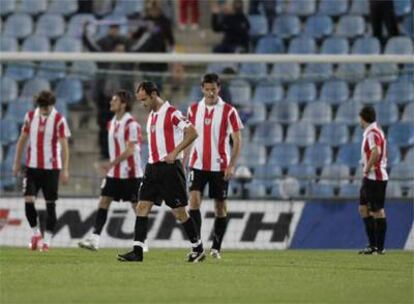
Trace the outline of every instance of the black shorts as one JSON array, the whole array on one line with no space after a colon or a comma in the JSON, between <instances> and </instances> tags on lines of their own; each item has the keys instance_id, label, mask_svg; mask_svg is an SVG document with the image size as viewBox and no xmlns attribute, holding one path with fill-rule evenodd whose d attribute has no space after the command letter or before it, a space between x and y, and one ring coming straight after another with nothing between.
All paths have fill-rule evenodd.
<instances>
[{"instance_id":1,"label":"black shorts","mask_svg":"<svg viewBox=\"0 0 414 304\"><path fill-rule=\"evenodd\" d=\"M377 181L364 178L361 185L360 194L360 205L366 205L370 211L378 211L384 208L387 181Z\"/></svg>"},{"instance_id":2,"label":"black shorts","mask_svg":"<svg viewBox=\"0 0 414 304\"><path fill-rule=\"evenodd\" d=\"M160 162L153 164L147 164L146 167L141 187L139 193L139 197L140 201L150 201L159 206L163 199L170 208L176 208L186 206L188 200L185 176L181 161L177 160L172 165L165 162Z\"/></svg>"},{"instance_id":3,"label":"black shorts","mask_svg":"<svg viewBox=\"0 0 414 304\"><path fill-rule=\"evenodd\" d=\"M190 175L190 191L200 191L202 194L208 182L209 188L209 198L213 199L222 200L227 199L228 193L228 185L229 185L228 181L224 180L224 172L218 171L205 171L196 169L192 169Z\"/></svg>"},{"instance_id":4,"label":"black shorts","mask_svg":"<svg viewBox=\"0 0 414 304\"><path fill-rule=\"evenodd\" d=\"M105 196L110 197L115 201L127 201L133 203L138 203L138 197L139 189L142 179L140 178L135 178L123 179L107 177L103 179L101 187L101 196Z\"/></svg>"},{"instance_id":5,"label":"black shorts","mask_svg":"<svg viewBox=\"0 0 414 304\"><path fill-rule=\"evenodd\" d=\"M58 197L59 178L60 170L58 169L47 169L27 168L23 180L23 192L24 196L37 196L39 190L42 190L45 201L57 201Z\"/></svg>"}]
</instances>

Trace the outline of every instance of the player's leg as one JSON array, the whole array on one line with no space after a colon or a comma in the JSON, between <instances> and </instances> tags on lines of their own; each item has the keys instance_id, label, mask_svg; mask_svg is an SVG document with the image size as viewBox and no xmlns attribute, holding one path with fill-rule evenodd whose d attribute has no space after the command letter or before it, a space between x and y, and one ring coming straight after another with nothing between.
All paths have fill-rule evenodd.
<instances>
[{"instance_id":1,"label":"player's leg","mask_svg":"<svg viewBox=\"0 0 414 304\"><path fill-rule=\"evenodd\" d=\"M202 219L200 209L202 201L202 194L208 180L206 177L206 172L200 170L192 169L190 173L189 183L190 183L189 189L190 191L189 210L189 214L192 219L196 225L198 235L201 237L201 231Z\"/></svg>"},{"instance_id":2,"label":"player's leg","mask_svg":"<svg viewBox=\"0 0 414 304\"><path fill-rule=\"evenodd\" d=\"M377 252L380 254L384 254L384 246L387 227L387 221L385 212L384 208L386 187L387 181L375 181L374 188L372 194L372 201L373 201L371 209L371 215L373 216L375 223L375 235Z\"/></svg>"},{"instance_id":3,"label":"player's leg","mask_svg":"<svg viewBox=\"0 0 414 304\"><path fill-rule=\"evenodd\" d=\"M370 181L364 178L361 185L360 194L359 213L364 223L365 229L367 236L369 242L367 247L359 251L359 254L372 254L376 249L376 224L374 220L369 211L369 194L371 190L370 187Z\"/></svg>"},{"instance_id":4,"label":"player's leg","mask_svg":"<svg viewBox=\"0 0 414 304\"><path fill-rule=\"evenodd\" d=\"M40 188L38 182L39 179L37 170L35 169L28 168L23 179L23 191L25 203L25 214L32 231L32 235L30 245L30 250L36 250L40 243L42 238L39 224L37 211L35 207L35 199Z\"/></svg>"}]
</instances>

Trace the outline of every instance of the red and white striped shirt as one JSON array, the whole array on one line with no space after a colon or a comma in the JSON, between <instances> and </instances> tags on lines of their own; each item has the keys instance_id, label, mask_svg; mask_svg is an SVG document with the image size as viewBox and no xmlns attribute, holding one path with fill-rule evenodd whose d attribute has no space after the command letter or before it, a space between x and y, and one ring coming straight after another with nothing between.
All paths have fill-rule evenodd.
<instances>
[{"instance_id":1,"label":"red and white striped shirt","mask_svg":"<svg viewBox=\"0 0 414 304\"><path fill-rule=\"evenodd\" d=\"M135 143L133 154L125 160L116 165L109 170L107 174L108 177L122 179L135 178L139 178L143 176L140 152L141 154L141 148L142 136L141 127L137 121L133 117L130 113L125 113L122 118L118 121L115 116L108 124L108 140L110 159L112 161L122 154L126 150L128 142Z\"/></svg>"},{"instance_id":2,"label":"red and white striped shirt","mask_svg":"<svg viewBox=\"0 0 414 304\"><path fill-rule=\"evenodd\" d=\"M378 161L374 164L369 173L365 177L371 180L383 181L388 180L388 175L386 170L387 164L387 155L386 140L383 132L378 126L376 121L368 126L365 130L363 134L362 149L361 147L362 161L364 166L368 163L369 157L370 159L372 149L376 146L380 153Z\"/></svg>"},{"instance_id":3,"label":"red and white striped shirt","mask_svg":"<svg viewBox=\"0 0 414 304\"><path fill-rule=\"evenodd\" d=\"M184 129L191 125L189 121L183 116L181 112L172 106L166 101L157 112L151 111L147 121L147 127L149 154L148 162L152 164L163 161L166 156L173 151L176 147L184 138L183 134ZM177 159L182 159L183 153L181 152L177 157Z\"/></svg>"},{"instance_id":4,"label":"red and white striped shirt","mask_svg":"<svg viewBox=\"0 0 414 304\"><path fill-rule=\"evenodd\" d=\"M190 167L201 170L210 171L225 171L229 164L231 155L231 148L229 142L230 134L234 133L242 129L243 125L235 108L221 99L215 105L210 107L206 105L204 98L199 102L191 105L188 110L188 117L190 121L195 127L199 135L193 145L190 155Z\"/></svg>"},{"instance_id":5,"label":"red and white striped shirt","mask_svg":"<svg viewBox=\"0 0 414 304\"><path fill-rule=\"evenodd\" d=\"M29 135L29 142L26 155L26 166L30 168L45 169L61 169L62 167L60 138L67 138L71 136L71 133L69 129L65 118L54 108L48 116L42 116L40 113L39 108L27 113L25 117L22 132L23 132Z\"/></svg>"}]
</instances>

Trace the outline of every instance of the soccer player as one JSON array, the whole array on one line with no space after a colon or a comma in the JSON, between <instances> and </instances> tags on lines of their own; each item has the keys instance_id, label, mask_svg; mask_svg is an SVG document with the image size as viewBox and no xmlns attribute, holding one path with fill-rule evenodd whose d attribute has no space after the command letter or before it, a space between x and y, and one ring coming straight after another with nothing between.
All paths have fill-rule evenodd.
<instances>
[{"instance_id":1,"label":"soccer player","mask_svg":"<svg viewBox=\"0 0 414 304\"><path fill-rule=\"evenodd\" d=\"M102 175L106 176L103 180L99 204L93 232L90 237L78 243L79 247L95 251L99 249L99 238L107 219L108 209L112 201L126 201L131 202L135 211L138 200L139 187L141 183L143 173L142 171L140 154L141 150L141 127L130 113L133 100L132 94L124 90L120 90L114 94L110 102L110 110L114 115L113 119L108 123L108 142L110 158L110 162L103 163L100 168Z\"/></svg>"},{"instance_id":2,"label":"soccer player","mask_svg":"<svg viewBox=\"0 0 414 304\"><path fill-rule=\"evenodd\" d=\"M37 106L35 110L28 112L25 117L24 122L17 146L13 167L13 175L16 176L21 172L21 162L22 154L26 143L28 140L28 146L26 156L26 172L23 181L23 190L25 202L25 211L26 217L33 232L30 245L31 250L39 249L43 251L48 251L50 246L53 233L57 219L56 214L56 205L55 203L58 198L58 194L59 176L63 183L67 183L69 179L69 152L68 139L70 136L70 131L64 117L56 111L54 105L56 101L55 95L49 91L41 91L34 99ZM42 190L46 203L47 216L46 229L43 242L39 226L37 212L35 206L35 199L40 189Z\"/></svg>"},{"instance_id":3,"label":"soccer player","mask_svg":"<svg viewBox=\"0 0 414 304\"><path fill-rule=\"evenodd\" d=\"M166 101L161 98L157 86L152 82L144 81L138 85L135 94L137 100L150 110L146 128L148 136L149 156L139 194L139 202L137 206L137 215L135 225L135 233L133 250L125 254L118 254L119 261L143 261L143 247L147 234L148 216L153 205L163 200L172 210L175 217L182 225L192 244L192 250L188 255L188 262L201 262L205 257L203 245L197 233L195 224L188 214L185 208L187 204L187 194L185 176L182 163L182 151L192 143L197 137L197 132L190 122L177 110Z\"/></svg>"},{"instance_id":4,"label":"soccer player","mask_svg":"<svg viewBox=\"0 0 414 304\"><path fill-rule=\"evenodd\" d=\"M243 127L236 109L229 104L225 102L219 97L220 87L220 80L217 74L213 73L204 75L201 86L204 97L200 102L191 105L188 110L188 117L190 121L195 127L200 136L195 140L189 156L190 178L190 215L194 220L197 226L198 234L200 235L202 221L200 210L204 188L208 183L209 189L209 198L214 199L215 207L215 217L213 241L210 254L214 258L221 259L220 251L227 224L227 205L228 181L233 175L240 152L241 146L241 130ZM229 141L230 135L233 143L231 147Z\"/></svg>"},{"instance_id":5,"label":"soccer player","mask_svg":"<svg viewBox=\"0 0 414 304\"><path fill-rule=\"evenodd\" d=\"M361 147L363 170L363 179L360 194L360 201L359 212L364 222L369 242L369 246L358 253L363 254L384 254L384 244L387 225L386 217L384 209L385 196L388 177L386 169L387 163L387 155L386 140L383 132L380 128L376 121L376 114L373 106L365 106L359 113L361 126L364 130L363 134L362 149Z\"/></svg>"}]
</instances>

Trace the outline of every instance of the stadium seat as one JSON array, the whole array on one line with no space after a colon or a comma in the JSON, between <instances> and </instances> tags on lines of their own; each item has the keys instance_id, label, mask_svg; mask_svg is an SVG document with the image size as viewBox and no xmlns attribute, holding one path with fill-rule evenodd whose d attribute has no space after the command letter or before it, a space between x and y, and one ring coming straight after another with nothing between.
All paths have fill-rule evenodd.
<instances>
[{"instance_id":1,"label":"stadium seat","mask_svg":"<svg viewBox=\"0 0 414 304\"><path fill-rule=\"evenodd\" d=\"M68 16L78 11L78 1L68 0L52 0L49 5L47 12L53 14L60 14L66 16Z\"/></svg>"},{"instance_id":2,"label":"stadium seat","mask_svg":"<svg viewBox=\"0 0 414 304\"><path fill-rule=\"evenodd\" d=\"M369 0L353 0L355 1L351 1L351 6L349 12L353 15L362 15L366 16L369 15Z\"/></svg>"},{"instance_id":3,"label":"stadium seat","mask_svg":"<svg viewBox=\"0 0 414 304\"><path fill-rule=\"evenodd\" d=\"M22 51L29 52L50 52L51 48L49 40L46 36L36 35L32 35L25 39L22 46Z\"/></svg>"},{"instance_id":4,"label":"stadium seat","mask_svg":"<svg viewBox=\"0 0 414 304\"><path fill-rule=\"evenodd\" d=\"M386 94L385 100L389 102L391 102L399 104L405 104L414 101L414 83L400 80L400 81L395 82L391 83Z\"/></svg>"},{"instance_id":5,"label":"stadium seat","mask_svg":"<svg viewBox=\"0 0 414 304\"><path fill-rule=\"evenodd\" d=\"M207 73L221 73L226 69L228 68L234 70L232 71L236 71L238 70L238 66L236 63L232 62L212 62L214 63L209 63L207 66Z\"/></svg>"},{"instance_id":6,"label":"stadium seat","mask_svg":"<svg viewBox=\"0 0 414 304\"><path fill-rule=\"evenodd\" d=\"M361 127L357 126L356 126L354 130L351 138L351 142L353 143L357 143L361 145L363 138L363 129Z\"/></svg>"},{"instance_id":7,"label":"stadium seat","mask_svg":"<svg viewBox=\"0 0 414 304\"><path fill-rule=\"evenodd\" d=\"M113 1L111 0L102 0L98 1L94 1L93 4L93 14L101 17L102 16L109 14L113 9Z\"/></svg>"},{"instance_id":8,"label":"stadium seat","mask_svg":"<svg viewBox=\"0 0 414 304\"><path fill-rule=\"evenodd\" d=\"M98 30L97 36L100 37L107 35L109 28L111 24L117 24L121 27L119 27L119 31L121 35L128 35L129 28L128 24L128 20L127 16L123 15L115 14L111 14L106 16L102 19L103 23L99 25Z\"/></svg>"},{"instance_id":9,"label":"stadium seat","mask_svg":"<svg viewBox=\"0 0 414 304\"><path fill-rule=\"evenodd\" d=\"M271 180L276 178L280 178L282 175L282 171L280 167L276 165L270 165L266 164L264 165L260 165L256 166L253 168L254 174L253 173L254 179L256 179Z\"/></svg>"},{"instance_id":10,"label":"stadium seat","mask_svg":"<svg viewBox=\"0 0 414 304\"><path fill-rule=\"evenodd\" d=\"M266 150L265 146L261 146L252 144L246 144L243 149L242 149L240 154L239 165L254 166L260 165L264 165L266 162Z\"/></svg>"},{"instance_id":11,"label":"stadium seat","mask_svg":"<svg viewBox=\"0 0 414 304\"><path fill-rule=\"evenodd\" d=\"M17 13L8 17L5 23L4 29L3 31L3 35L13 37L20 39L25 38L30 35L33 31L33 22L31 16L27 14L23 14ZM3 6L3 1L2 4Z\"/></svg>"},{"instance_id":12,"label":"stadium seat","mask_svg":"<svg viewBox=\"0 0 414 304\"><path fill-rule=\"evenodd\" d=\"M290 143L295 144L299 146L305 146L312 145L315 141L316 137L316 133L315 129L313 125L309 123L304 121L299 121L301 122L296 122L289 125L288 127L286 139L286 143Z\"/></svg>"},{"instance_id":13,"label":"stadium seat","mask_svg":"<svg viewBox=\"0 0 414 304\"><path fill-rule=\"evenodd\" d=\"M295 198L300 196L300 190L301 186L299 180L295 178L291 177L289 177L285 179L276 179L272 182L271 189L271 196L274 197L281 198L285 200Z\"/></svg>"},{"instance_id":14,"label":"stadium seat","mask_svg":"<svg viewBox=\"0 0 414 304\"><path fill-rule=\"evenodd\" d=\"M363 35L365 31L365 22L362 16L352 15L345 15L340 18L337 27L336 31L336 35L343 37L352 38Z\"/></svg>"},{"instance_id":15,"label":"stadium seat","mask_svg":"<svg viewBox=\"0 0 414 304\"><path fill-rule=\"evenodd\" d=\"M305 70L303 74L302 75L305 80L319 81L323 81L329 79L333 76L333 65L330 63L308 63L310 64L306 64Z\"/></svg>"},{"instance_id":16,"label":"stadium seat","mask_svg":"<svg viewBox=\"0 0 414 304\"><path fill-rule=\"evenodd\" d=\"M311 197L318 198L333 198L334 196L334 188L332 185L326 184L313 183L308 186L306 191L306 195Z\"/></svg>"},{"instance_id":17,"label":"stadium seat","mask_svg":"<svg viewBox=\"0 0 414 304\"><path fill-rule=\"evenodd\" d=\"M253 136L252 142L260 145L271 146L272 146L283 141L283 131L281 125L277 123L269 121L265 121L258 125L257 126L255 132Z\"/></svg>"},{"instance_id":18,"label":"stadium seat","mask_svg":"<svg viewBox=\"0 0 414 304\"><path fill-rule=\"evenodd\" d=\"M289 5L286 11L286 13L291 14L297 16L304 17L309 16L314 14L316 9L316 1L314 0L305 0L307 1L299 0L290 0Z\"/></svg>"},{"instance_id":19,"label":"stadium seat","mask_svg":"<svg viewBox=\"0 0 414 304\"><path fill-rule=\"evenodd\" d=\"M393 1L394 5L394 9L396 16L402 16L412 13L413 8L414 10L414 5L412 4L412 0L395 0Z\"/></svg>"},{"instance_id":20,"label":"stadium seat","mask_svg":"<svg viewBox=\"0 0 414 304\"><path fill-rule=\"evenodd\" d=\"M69 22L68 21L67 31L66 35L78 38L82 37L84 28L84 25L87 21L91 24L87 27L93 26L93 25L96 20L94 15L90 14L77 14L73 16L72 16ZM93 32L96 32L96 28L95 28Z\"/></svg>"},{"instance_id":21,"label":"stadium seat","mask_svg":"<svg viewBox=\"0 0 414 304\"><path fill-rule=\"evenodd\" d=\"M17 52L18 50L18 43L16 38L2 35L0 38L0 52Z\"/></svg>"},{"instance_id":22,"label":"stadium seat","mask_svg":"<svg viewBox=\"0 0 414 304\"><path fill-rule=\"evenodd\" d=\"M392 124L398 121L399 114L397 105L393 103L382 102L380 103L375 105L376 114L377 116L377 120L381 126L387 126Z\"/></svg>"},{"instance_id":23,"label":"stadium seat","mask_svg":"<svg viewBox=\"0 0 414 304\"><path fill-rule=\"evenodd\" d=\"M326 125L322 126L321 132L319 138L319 142L325 144L327 144L333 146L338 146L342 144L347 143L349 139L348 127L345 124L341 123L333 123Z\"/></svg>"},{"instance_id":24,"label":"stadium seat","mask_svg":"<svg viewBox=\"0 0 414 304\"><path fill-rule=\"evenodd\" d=\"M34 65L30 63L11 63L7 65L7 66L5 74L6 76L18 81L26 80L32 78L34 75Z\"/></svg>"},{"instance_id":25,"label":"stadium seat","mask_svg":"<svg viewBox=\"0 0 414 304\"><path fill-rule=\"evenodd\" d=\"M56 42L56 43L53 50L55 52L82 52L82 42L78 39L73 37L67 36L61 36Z\"/></svg>"},{"instance_id":26,"label":"stadium seat","mask_svg":"<svg viewBox=\"0 0 414 304\"><path fill-rule=\"evenodd\" d=\"M398 181L390 180L387 184L387 186L385 195L386 199L389 198L400 198L403 196L402 187L401 183Z\"/></svg>"},{"instance_id":27,"label":"stadium seat","mask_svg":"<svg viewBox=\"0 0 414 304\"><path fill-rule=\"evenodd\" d=\"M276 81L288 82L293 81L299 78L300 74L300 67L298 63L275 63L273 66L271 73L272 78Z\"/></svg>"},{"instance_id":28,"label":"stadium seat","mask_svg":"<svg viewBox=\"0 0 414 304\"><path fill-rule=\"evenodd\" d=\"M88 80L92 79L95 74L97 70L97 66L95 62L87 61L88 62L74 61L71 66L70 71L71 74L75 77L82 80Z\"/></svg>"},{"instance_id":29,"label":"stadium seat","mask_svg":"<svg viewBox=\"0 0 414 304\"><path fill-rule=\"evenodd\" d=\"M32 98L32 96L38 93L43 90L50 90L51 88L50 84L47 80L39 78L33 78L29 80L24 84L23 89L21 93L21 97L23 98L27 97L28 98Z\"/></svg>"},{"instance_id":30,"label":"stadium seat","mask_svg":"<svg viewBox=\"0 0 414 304\"><path fill-rule=\"evenodd\" d=\"M22 124L24 120L25 116L28 111L32 110L34 106L32 100L32 98L22 98L24 99L19 99L9 103L8 112L7 110L6 118L13 120L19 124Z\"/></svg>"},{"instance_id":31,"label":"stadium seat","mask_svg":"<svg viewBox=\"0 0 414 304\"><path fill-rule=\"evenodd\" d=\"M337 78L348 81L349 82L358 82L366 77L366 72L365 65L362 63L340 63L338 67L335 74Z\"/></svg>"},{"instance_id":32,"label":"stadium seat","mask_svg":"<svg viewBox=\"0 0 414 304\"><path fill-rule=\"evenodd\" d=\"M299 150L296 145L290 144L282 143L274 146L269 156L269 158L267 164L272 165L277 165L283 168L286 168L292 165L299 163Z\"/></svg>"},{"instance_id":33,"label":"stadium seat","mask_svg":"<svg viewBox=\"0 0 414 304\"><path fill-rule=\"evenodd\" d=\"M0 99L1 97L0 102L1 103L7 103L17 98L18 94L18 86L16 81L8 77L2 76L0 82ZM0 105L1 108L1 104Z\"/></svg>"},{"instance_id":34,"label":"stadium seat","mask_svg":"<svg viewBox=\"0 0 414 304\"><path fill-rule=\"evenodd\" d=\"M251 95L251 88L250 84L246 81L242 80L234 80L230 82L229 88L233 101L234 104L239 105L245 105L250 103Z\"/></svg>"},{"instance_id":35,"label":"stadium seat","mask_svg":"<svg viewBox=\"0 0 414 304\"><path fill-rule=\"evenodd\" d=\"M348 54L349 52L349 46L348 41L346 38L340 37L328 37L323 41L321 49L321 53L324 54Z\"/></svg>"},{"instance_id":36,"label":"stadium seat","mask_svg":"<svg viewBox=\"0 0 414 304\"><path fill-rule=\"evenodd\" d=\"M344 123L348 125L358 125L359 123L359 111L360 111L362 107L361 103L353 101L352 102L348 102L340 104L336 114L335 122Z\"/></svg>"},{"instance_id":37,"label":"stadium seat","mask_svg":"<svg viewBox=\"0 0 414 304\"><path fill-rule=\"evenodd\" d=\"M372 54L380 54L381 52L381 48L379 40L375 37L359 37L354 43L352 47L352 53L355 54L367 54L365 55ZM356 2L360 2L358 1L353 1Z\"/></svg>"},{"instance_id":38,"label":"stadium seat","mask_svg":"<svg viewBox=\"0 0 414 304\"><path fill-rule=\"evenodd\" d=\"M346 13L348 8L348 4L346 0L338 0L334 1L330 0L321 0L319 4L319 8L318 12L321 14L332 16L338 16L342 15Z\"/></svg>"},{"instance_id":39,"label":"stadium seat","mask_svg":"<svg viewBox=\"0 0 414 304\"><path fill-rule=\"evenodd\" d=\"M79 79L73 78L67 78L62 80L60 80L55 89L56 93L56 96L59 98L65 99L68 104L73 104L77 103L81 101L83 97L83 88L82 83Z\"/></svg>"},{"instance_id":40,"label":"stadium seat","mask_svg":"<svg viewBox=\"0 0 414 304\"><path fill-rule=\"evenodd\" d=\"M122 15L130 15L139 14L143 12L144 8L144 0L137 0L133 1L127 0L118 0L116 3L114 10L114 13Z\"/></svg>"},{"instance_id":41,"label":"stadium seat","mask_svg":"<svg viewBox=\"0 0 414 304\"><path fill-rule=\"evenodd\" d=\"M201 88L199 84L195 85L193 85L190 90L189 94L187 98L188 102L191 103L197 102L203 98L203 94L201 90Z\"/></svg>"},{"instance_id":42,"label":"stadium seat","mask_svg":"<svg viewBox=\"0 0 414 304\"><path fill-rule=\"evenodd\" d=\"M36 30L36 34L38 35L42 35L53 39L62 36L65 31L65 22L62 16L57 14L45 14L41 16L37 22Z\"/></svg>"},{"instance_id":43,"label":"stadium seat","mask_svg":"<svg viewBox=\"0 0 414 304\"><path fill-rule=\"evenodd\" d=\"M266 108L264 104L256 104L252 107L252 111L247 121L248 124L251 125L257 124L265 121L266 119L267 113Z\"/></svg>"},{"instance_id":44,"label":"stadium seat","mask_svg":"<svg viewBox=\"0 0 414 304\"><path fill-rule=\"evenodd\" d=\"M243 76L251 81L253 81L257 82L262 81L266 78L267 74L267 67L266 63L262 62L258 63L254 62L245 62L243 63L242 63L238 74Z\"/></svg>"},{"instance_id":45,"label":"stadium seat","mask_svg":"<svg viewBox=\"0 0 414 304\"><path fill-rule=\"evenodd\" d=\"M315 40L312 38L304 36L299 36L301 37L297 37L290 40L290 44L288 49L288 53L291 54L312 54L316 53L316 49L317 49Z\"/></svg>"},{"instance_id":46,"label":"stadium seat","mask_svg":"<svg viewBox=\"0 0 414 304\"><path fill-rule=\"evenodd\" d=\"M248 18L250 26L249 33L250 36L255 37L267 35L269 31L268 26L267 20L266 20L265 16L261 15L249 15Z\"/></svg>"},{"instance_id":47,"label":"stadium seat","mask_svg":"<svg viewBox=\"0 0 414 304\"><path fill-rule=\"evenodd\" d=\"M288 102L307 103L315 101L317 96L317 92L316 87L314 83L308 82L297 82L290 85L287 92L286 99Z\"/></svg>"},{"instance_id":48,"label":"stadium seat","mask_svg":"<svg viewBox=\"0 0 414 304\"><path fill-rule=\"evenodd\" d=\"M326 144L317 143L313 145L306 148L305 151L304 155L303 164L310 165L316 167L321 167L332 164L333 156L332 150L330 146Z\"/></svg>"},{"instance_id":49,"label":"stadium seat","mask_svg":"<svg viewBox=\"0 0 414 304\"><path fill-rule=\"evenodd\" d=\"M341 164L347 165L349 167L353 167L355 168L359 166L361 157L361 145L358 143L351 143L349 144L345 144L341 146L340 146L337 158L336 163Z\"/></svg>"},{"instance_id":50,"label":"stadium seat","mask_svg":"<svg viewBox=\"0 0 414 304\"><path fill-rule=\"evenodd\" d=\"M285 53L285 48L283 42L280 38L273 35L266 35L268 36L261 37L258 41L256 47L255 53L260 54L280 54Z\"/></svg>"},{"instance_id":51,"label":"stadium seat","mask_svg":"<svg viewBox=\"0 0 414 304\"><path fill-rule=\"evenodd\" d=\"M414 21L414 10L412 13L404 17L404 19L401 25L401 29L403 33L404 34L413 38L414 38L414 25L413 27Z\"/></svg>"},{"instance_id":52,"label":"stadium seat","mask_svg":"<svg viewBox=\"0 0 414 304\"><path fill-rule=\"evenodd\" d=\"M339 196L342 198L359 198L360 193L360 189L361 185L358 183L351 183L349 184L341 185L341 187L339 189Z\"/></svg>"},{"instance_id":53,"label":"stadium seat","mask_svg":"<svg viewBox=\"0 0 414 304\"><path fill-rule=\"evenodd\" d=\"M330 105L324 102L320 101L316 101L307 105L303 113L302 120L313 124L316 125L326 124L331 122L332 120L332 109Z\"/></svg>"},{"instance_id":54,"label":"stadium seat","mask_svg":"<svg viewBox=\"0 0 414 304\"><path fill-rule=\"evenodd\" d=\"M398 147L394 145L387 145L387 165L392 167L400 162L401 162L401 156L399 147Z\"/></svg>"},{"instance_id":55,"label":"stadium seat","mask_svg":"<svg viewBox=\"0 0 414 304\"><path fill-rule=\"evenodd\" d=\"M270 185L268 184L270 183L265 180L254 180L252 181L246 185L246 189L247 189L249 194L249 198L263 198L267 196L267 189L266 185Z\"/></svg>"},{"instance_id":56,"label":"stadium seat","mask_svg":"<svg viewBox=\"0 0 414 304\"><path fill-rule=\"evenodd\" d=\"M3 17L15 12L16 10L16 0L1 0L1 4L0 15L1 16Z\"/></svg>"},{"instance_id":57,"label":"stadium seat","mask_svg":"<svg viewBox=\"0 0 414 304\"><path fill-rule=\"evenodd\" d=\"M402 37L393 37L389 39L386 45L385 50L385 54L399 54L404 55L402 54L410 55L414 53L414 48L412 39L409 37L400 36Z\"/></svg>"},{"instance_id":58,"label":"stadium seat","mask_svg":"<svg viewBox=\"0 0 414 304\"><path fill-rule=\"evenodd\" d=\"M65 117L67 118L69 117L68 115L69 111L67 103L66 104L65 100L61 99L58 98L55 105L56 110L60 113ZM141 150L142 152L142 149Z\"/></svg>"},{"instance_id":59,"label":"stadium seat","mask_svg":"<svg viewBox=\"0 0 414 304\"><path fill-rule=\"evenodd\" d=\"M332 80L324 83L322 87L319 100L330 104L341 104L349 99L349 89L348 85L345 81L339 80Z\"/></svg>"},{"instance_id":60,"label":"stadium seat","mask_svg":"<svg viewBox=\"0 0 414 304\"><path fill-rule=\"evenodd\" d=\"M269 116L269 120L274 121L281 123L291 123L297 121L299 117L299 109L297 104L293 102L282 102L274 105L271 111Z\"/></svg>"},{"instance_id":61,"label":"stadium seat","mask_svg":"<svg viewBox=\"0 0 414 304\"><path fill-rule=\"evenodd\" d=\"M334 164L323 167L323 170L322 168L320 183L325 184L339 186L350 183L349 182L350 175L350 171L349 167L343 164Z\"/></svg>"},{"instance_id":62,"label":"stadium seat","mask_svg":"<svg viewBox=\"0 0 414 304\"><path fill-rule=\"evenodd\" d=\"M300 187L304 188L308 185L313 183L316 179L316 168L311 164L312 165L300 164L295 164L290 166L289 165L287 175L295 178L299 181Z\"/></svg>"},{"instance_id":63,"label":"stadium seat","mask_svg":"<svg viewBox=\"0 0 414 304\"><path fill-rule=\"evenodd\" d=\"M407 147L414 144L414 123L404 122L400 123L397 123L390 126L388 132L388 143L391 145L396 145L399 147Z\"/></svg>"},{"instance_id":64,"label":"stadium seat","mask_svg":"<svg viewBox=\"0 0 414 304\"><path fill-rule=\"evenodd\" d=\"M57 61L50 62L44 61L45 62L41 62L36 75L37 77L47 79L45 80L52 81L57 80L62 78L65 77L66 73L66 66L65 62L61 62Z\"/></svg>"},{"instance_id":65,"label":"stadium seat","mask_svg":"<svg viewBox=\"0 0 414 304\"><path fill-rule=\"evenodd\" d=\"M253 101L255 103L271 104L282 101L284 94L283 87L279 85L270 83L260 83L256 86Z\"/></svg>"},{"instance_id":66,"label":"stadium seat","mask_svg":"<svg viewBox=\"0 0 414 304\"><path fill-rule=\"evenodd\" d=\"M391 169L390 175L390 179L393 180L398 180L402 187L411 187L414 182L414 171L412 165L412 163L408 163L404 161L397 164Z\"/></svg>"},{"instance_id":67,"label":"stadium seat","mask_svg":"<svg viewBox=\"0 0 414 304\"><path fill-rule=\"evenodd\" d=\"M414 163L414 147L412 147L408 149L404 158L404 162L407 163Z\"/></svg>"},{"instance_id":68,"label":"stadium seat","mask_svg":"<svg viewBox=\"0 0 414 304\"><path fill-rule=\"evenodd\" d=\"M317 39L321 39L331 35L333 31L333 24L332 20L329 16L323 15L313 15L315 16L310 16L307 20L305 26L305 34L313 38Z\"/></svg>"},{"instance_id":69,"label":"stadium seat","mask_svg":"<svg viewBox=\"0 0 414 304\"><path fill-rule=\"evenodd\" d=\"M281 15L277 17L276 17L274 21L273 26L272 33L281 38L289 38L297 35L300 33L301 27L300 21L298 17L297 16L289 15Z\"/></svg>"},{"instance_id":70,"label":"stadium seat","mask_svg":"<svg viewBox=\"0 0 414 304\"><path fill-rule=\"evenodd\" d=\"M18 11L22 13L26 13L32 15L36 15L45 12L47 8L48 2L47 0L35 0L37 1L29 0L20 0L20 4L18 10ZM3 0L2 1L2 10L3 8Z\"/></svg>"},{"instance_id":71,"label":"stadium seat","mask_svg":"<svg viewBox=\"0 0 414 304\"><path fill-rule=\"evenodd\" d=\"M399 74L399 69L397 64L395 63L373 63L372 65L371 63L370 75L374 78L382 82L391 82L397 80L397 78Z\"/></svg>"},{"instance_id":72,"label":"stadium seat","mask_svg":"<svg viewBox=\"0 0 414 304\"><path fill-rule=\"evenodd\" d=\"M18 130L16 122L12 119L3 118L5 119L0 119L0 144L2 145L6 145L16 141L18 137Z\"/></svg>"},{"instance_id":73,"label":"stadium seat","mask_svg":"<svg viewBox=\"0 0 414 304\"><path fill-rule=\"evenodd\" d=\"M414 102L410 102L412 103L407 104L404 109L401 120L403 122L409 122L414 123Z\"/></svg>"},{"instance_id":74,"label":"stadium seat","mask_svg":"<svg viewBox=\"0 0 414 304\"><path fill-rule=\"evenodd\" d=\"M356 84L353 96L353 100L358 102L371 104L373 103L377 103L381 101L383 96L382 91L382 87L378 80L371 79L366 79Z\"/></svg>"}]
</instances>

